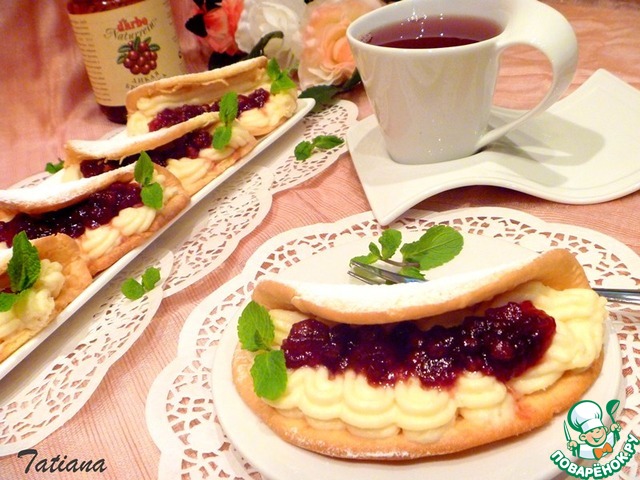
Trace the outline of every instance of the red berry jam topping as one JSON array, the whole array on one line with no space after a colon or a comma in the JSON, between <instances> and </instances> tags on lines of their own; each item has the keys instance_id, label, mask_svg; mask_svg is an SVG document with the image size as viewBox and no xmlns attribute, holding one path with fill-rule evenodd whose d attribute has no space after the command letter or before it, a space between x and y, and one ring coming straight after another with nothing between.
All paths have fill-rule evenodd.
<instances>
[{"instance_id":1,"label":"red berry jam topping","mask_svg":"<svg viewBox=\"0 0 640 480\"><path fill-rule=\"evenodd\" d=\"M166 108L159 112L154 119L149 122L148 126L150 131L154 131L172 126L186 121L203 113L219 111L219 102L215 102L211 104L195 105L185 105L173 108ZM270 95L268 91L260 88L247 95L238 95L238 116L245 111L258 108L262 108L268 100Z\"/></svg>"},{"instance_id":2,"label":"red berry jam topping","mask_svg":"<svg viewBox=\"0 0 640 480\"><path fill-rule=\"evenodd\" d=\"M212 147L212 136L207 129L196 129L171 142L156 149L147 152L153 162L163 167L167 165L169 159L190 158L198 158L200 150ZM85 178L90 177L134 163L139 157L138 153L127 157L121 160L103 160L99 161L93 160L88 160L81 162L80 167L81 174Z\"/></svg>"},{"instance_id":3,"label":"red berry jam topping","mask_svg":"<svg viewBox=\"0 0 640 480\"><path fill-rule=\"evenodd\" d=\"M544 312L535 308L531 302L526 301L520 304L511 302L503 306L487 310L484 316L469 316L460 325L449 327L435 326L425 331L419 329L415 322L402 322L391 325L368 325L358 326L339 324L331 327L315 319L307 319L293 325L289 334L282 344L287 367L292 368L324 366L334 375L349 369L365 376L371 385L393 385L398 381L416 376L425 387L450 387L463 371L480 372L504 382L523 373L538 362L550 345L555 332L555 320Z\"/></svg>"},{"instance_id":4,"label":"red berry jam topping","mask_svg":"<svg viewBox=\"0 0 640 480\"><path fill-rule=\"evenodd\" d=\"M0 242L6 242L8 246L12 245L13 237L24 230L30 240L59 233L66 234L74 238L81 236L86 229L92 229L108 223L122 210L126 208L141 205L140 186L134 183L124 183L116 182L103 190L92 194L83 201L56 211L35 215L20 213L8 222L0 222Z\"/></svg>"}]
</instances>

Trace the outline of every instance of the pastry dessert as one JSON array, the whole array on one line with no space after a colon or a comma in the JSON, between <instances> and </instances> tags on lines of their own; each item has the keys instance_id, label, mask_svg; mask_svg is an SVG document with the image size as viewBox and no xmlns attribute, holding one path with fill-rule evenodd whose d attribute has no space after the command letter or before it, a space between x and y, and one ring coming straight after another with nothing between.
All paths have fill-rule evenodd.
<instances>
[{"instance_id":1,"label":"pastry dessert","mask_svg":"<svg viewBox=\"0 0 640 480\"><path fill-rule=\"evenodd\" d=\"M162 195L158 208L144 204L141 196L143 186L134 177L135 164L96 176L67 183L53 184L49 183L27 188L0 191L0 249L10 248L13 237L20 231L25 231L30 240L60 233L74 238L93 275L109 267L128 252L141 244L178 214L191 200L176 177L162 167L154 165L153 181L161 187Z\"/></svg>"},{"instance_id":2,"label":"pastry dessert","mask_svg":"<svg viewBox=\"0 0 640 480\"><path fill-rule=\"evenodd\" d=\"M603 359L604 322L607 317L606 301L590 288L583 269L570 252L553 249L530 260L427 282L392 285L334 285L289 281L273 277L260 280L253 293L252 309L257 304L267 309L276 331L270 348L283 351L286 367L286 388L275 399L257 395L251 371L257 353L237 346L232 363L234 383L241 397L263 422L289 443L328 456L352 459L403 460L460 452L527 432L543 425L578 401L599 375Z\"/></svg>"},{"instance_id":3,"label":"pastry dessert","mask_svg":"<svg viewBox=\"0 0 640 480\"><path fill-rule=\"evenodd\" d=\"M65 156L63 180L67 181L89 177L124 166L136 161L142 151L146 152L156 164L163 166L178 178L189 195L193 195L252 150L257 143L256 138L236 122L232 125L230 142L223 148L218 150L212 146L212 140L215 129L220 125L219 115L216 111L199 115L186 121L161 130L134 136L120 136L116 138L97 140L71 140L64 145Z\"/></svg>"},{"instance_id":4,"label":"pastry dessert","mask_svg":"<svg viewBox=\"0 0 640 480\"><path fill-rule=\"evenodd\" d=\"M35 283L20 294L10 308L0 310L0 362L2 362L27 341L41 331L92 282L92 277L76 242L71 238L65 235L58 234L35 240L31 243L36 248L39 259L39 271ZM6 294L17 293L12 291L12 284L8 269L14 254L13 248L0 252L0 291Z\"/></svg>"},{"instance_id":5,"label":"pastry dessert","mask_svg":"<svg viewBox=\"0 0 640 480\"><path fill-rule=\"evenodd\" d=\"M128 113L127 128L128 135L136 135L165 128L205 112L216 111L219 101L225 93L234 92L239 95L239 125L254 136L258 137L268 134L281 124L295 112L297 107L297 92L295 88L272 92L273 79L269 74L267 57L257 57L213 70L162 79L139 86L128 93L126 103Z\"/></svg>"}]
</instances>

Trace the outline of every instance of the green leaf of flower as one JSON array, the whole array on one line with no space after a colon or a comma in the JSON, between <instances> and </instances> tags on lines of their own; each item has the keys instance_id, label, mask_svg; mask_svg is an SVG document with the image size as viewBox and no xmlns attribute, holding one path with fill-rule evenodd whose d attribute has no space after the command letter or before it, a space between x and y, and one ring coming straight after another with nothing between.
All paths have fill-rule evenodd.
<instances>
[{"instance_id":1,"label":"green leaf of flower","mask_svg":"<svg viewBox=\"0 0 640 480\"><path fill-rule=\"evenodd\" d=\"M151 158L147 152L143 151L139 156L134 168L134 178L140 185L144 186L150 184L153 180L153 176L155 171L153 162Z\"/></svg>"},{"instance_id":2,"label":"green leaf of flower","mask_svg":"<svg viewBox=\"0 0 640 480\"><path fill-rule=\"evenodd\" d=\"M13 239L13 249L12 256L7 265L7 271L10 281L10 285L12 292L19 293L33 286L40 274L41 268L41 264L38 252L29 240L25 232L21 230Z\"/></svg>"},{"instance_id":3,"label":"green leaf of flower","mask_svg":"<svg viewBox=\"0 0 640 480\"><path fill-rule=\"evenodd\" d=\"M237 329L239 341L244 349L254 352L260 350L271 350L275 332L275 328L268 310L263 306L251 300L246 306L240 316Z\"/></svg>"},{"instance_id":4,"label":"green leaf of flower","mask_svg":"<svg viewBox=\"0 0 640 480\"><path fill-rule=\"evenodd\" d=\"M341 91L338 87L330 85L321 85L317 86L313 86L306 89L300 93L299 98L310 98L315 100L316 105L316 109L321 106L327 105L332 102L333 97Z\"/></svg>"},{"instance_id":5,"label":"green leaf of flower","mask_svg":"<svg viewBox=\"0 0 640 480\"><path fill-rule=\"evenodd\" d=\"M160 210L163 205L163 189L161 185L157 183L152 183L143 186L141 190L141 197L143 204L147 206L156 210Z\"/></svg>"},{"instance_id":6,"label":"green leaf of flower","mask_svg":"<svg viewBox=\"0 0 640 480\"><path fill-rule=\"evenodd\" d=\"M247 56L247 59L265 55L264 51L270 41L275 38L278 39L283 39L285 34L281 31L274 31L264 35L251 50Z\"/></svg>"},{"instance_id":7,"label":"green leaf of flower","mask_svg":"<svg viewBox=\"0 0 640 480\"><path fill-rule=\"evenodd\" d=\"M257 355L251 368L250 372L253 379L255 393L260 397L270 400L276 400L285 392L287 384L287 375L285 358L282 350L273 350L275 351L262 352Z\"/></svg>"},{"instance_id":8,"label":"green leaf of flower","mask_svg":"<svg viewBox=\"0 0 640 480\"><path fill-rule=\"evenodd\" d=\"M136 280L132 278L128 278L121 284L121 291L125 297L131 300L137 300L143 297L146 292L144 287L141 283Z\"/></svg>"},{"instance_id":9,"label":"green leaf of flower","mask_svg":"<svg viewBox=\"0 0 640 480\"><path fill-rule=\"evenodd\" d=\"M405 262L415 262L419 264L421 270L427 270L441 265L451 260L461 251L464 241L462 235L454 228L444 225L438 225L428 229L426 233L415 242L403 245L400 251Z\"/></svg>"}]
</instances>

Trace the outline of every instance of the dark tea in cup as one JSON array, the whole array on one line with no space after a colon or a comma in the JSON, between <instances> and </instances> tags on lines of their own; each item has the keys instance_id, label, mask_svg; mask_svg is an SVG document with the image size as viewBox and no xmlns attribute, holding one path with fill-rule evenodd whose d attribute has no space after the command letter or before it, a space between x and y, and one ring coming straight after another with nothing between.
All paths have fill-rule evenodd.
<instances>
[{"instance_id":1,"label":"dark tea in cup","mask_svg":"<svg viewBox=\"0 0 640 480\"><path fill-rule=\"evenodd\" d=\"M376 29L365 35L362 41L374 45L397 48L420 49L453 47L471 44L492 38L500 34L502 30L501 26L491 20L470 16L459 16L453 15L443 16L439 15L420 18L413 18L401 22L389 24Z\"/></svg>"}]
</instances>

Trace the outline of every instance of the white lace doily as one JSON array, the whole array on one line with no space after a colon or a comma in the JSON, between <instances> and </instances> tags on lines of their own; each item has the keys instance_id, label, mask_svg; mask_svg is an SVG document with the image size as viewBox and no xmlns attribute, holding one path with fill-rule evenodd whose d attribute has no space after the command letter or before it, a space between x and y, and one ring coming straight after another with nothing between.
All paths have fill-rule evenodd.
<instances>
[{"instance_id":1,"label":"white lace doily","mask_svg":"<svg viewBox=\"0 0 640 480\"><path fill-rule=\"evenodd\" d=\"M98 295L90 300L46 340L46 348L37 349L28 356L29 361L21 363L4 378L0 395L0 456L14 454L43 440L76 414L91 396L109 369L136 341L150 322L158 309L163 297L161 284L136 302L126 299L120 291L121 284L128 277L139 278L147 267L154 265L161 269L161 278L166 278L171 270L173 255L166 250L154 249L140 256L103 288Z\"/></svg>"},{"instance_id":2,"label":"white lace doily","mask_svg":"<svg viewBox=\"0 0 640 480\"><path fill-rule=\"evenodd\" d=\"M158 477L163 480L186 478L259 478L260 474L242 458L223 432L216 418L211 386L214 380L210 375L217 344L228 320L237 317L239 307L248 300L257 279L267 273L276 273L314 254L363 237L376 237L383 229L369 212L350 217L333 224L318 224L285 232L267 242L250 258L243 273L212 293L190 314L182 330L177 356L156 378L148 396L146 414L148 428L161 453ZM505 239L531 249L542 250L551 247L566 248L578 256L593 284L622 287L640 284L640 257L619 241L595 231L563 224L548 223L517 210L494 208L470 208L441 213L411 210L391 227L420 232L436 223L452 225L464 232ZM636 380L640 374L640 353L633 345L640 332L640 307L614 305L611 309L611 318L618 337L623 355L623 373L626 380L627 405L617 418L626 433L639 430L640 387ZM639 478L638 463L634 458L617 478L628 480Z\"/></svg>"},{"instance_id":3,"label":"white lace doily","mask_svg":"<svg viewBox=\"0 0 640 480\"><path fill-rule=\"evenodd\" d=\"M219 186L175 223L167 233L157 238L142 260L128 266L99 293L101 301L92 299L78 312L68 320L47 341L47 353L38 349L30 355L29 369L18 366L2 380L0 391L0 456L8 455L37 444L70 419L86 402L114 362L126 352L140 335L159 306L162 298L173 294L191 285L212 271L231 255L241 240L261 223L271 207L273 193L300 184L330 166L346 149L346 145L331 150L318 152L305 162L296 161L293 152L298 142L322 133L343 137L357 115L357 107L351 102L342 100L319 113L310 113L276 142ZM162 253L162 265L164 286L153 291L143 300L133 304L120 294L119 287L124 278L138 275ZM14 188L36 185L51 176L43 172L16 184ZM54 412L45 399L53 397L63 398L64 405ZM33 365L42 365L42 372L34 371ZM109 313L108 322L103 318Z\"/></svg>"}]
</instances>

